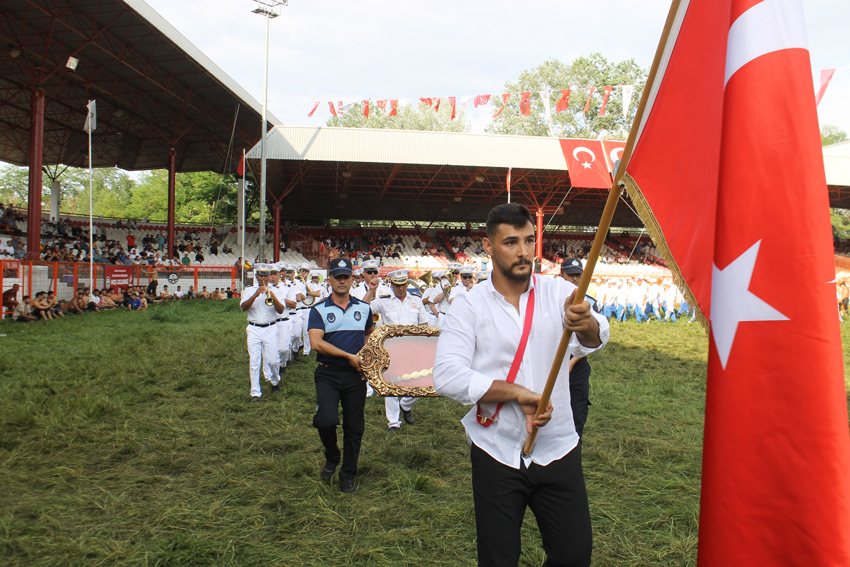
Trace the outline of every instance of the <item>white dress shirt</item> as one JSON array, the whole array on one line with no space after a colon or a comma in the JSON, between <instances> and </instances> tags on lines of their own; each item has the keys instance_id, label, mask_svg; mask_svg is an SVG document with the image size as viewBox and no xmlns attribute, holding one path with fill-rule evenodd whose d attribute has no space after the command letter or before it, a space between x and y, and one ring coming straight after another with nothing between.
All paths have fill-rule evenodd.
<instances>
[{"instance_id":1,"label":"white dress shirt","mask_svg":"<svg viewBox=\"0 0 850 567\"><path fill-rule=\"evenodd\" d=\"M455 299L441 329L434 368L434 382L437 393L467 405L476 403L489 389L494 380L506 380L521 338L530 289L535 288L535 307L532 326L525 352L514 383L538 393L543 391L564 328L565 302L576 286L562 279L536 276L525 293L520 297L520 313L494 288L491 280L475 285L470 292L461 294ZM596 348L585 347L573 336L551 397L553 411L551 421L539 430L530 460L544 466L570 452L578 443L570 403L568 358L586 356L607 344L609 333L607 318L593 312L598 322L601 345ZM525 416L517 403L505 403L494 423L486 428L477 422L475 405L462 420L469 440L501 463L516 469L520 468L522 448L527 437ZM493 416L497 403L486 403L481 406L483 415Z\"/></svg>"},{"instance_id":2,"label":"white dress shirt","mask_svg":"<svg viewBox=\"0 0 850 567\"><path fill-rule=\"evenodd\" d=\"M380 295L373 300L370 305L373 312L381 315L380 323L388 325L415 325L428 323L428 317L423 305L421 297L412 294L408 292L403 301L398 299L392 291L390 294L384 294Z\"/></svg>"},{"instance_id":3,"label":"white dress shirt","mask_svg":"<svg viewBox=\"0 0 850 567\"><path fill-rule=\"evenodd\" d=\"M247 311L247 318L248 322L260 325L276 322L278 318L274 305L269 306L265 304L266 294L262 292L254 301L250 308ZM240 305L243 304L251 298L257 290L258 286L250 286L244 289ZM273 285L266 288L277 297L279 301L283 301L282 295Z\"/></svg>"}]
</instances>

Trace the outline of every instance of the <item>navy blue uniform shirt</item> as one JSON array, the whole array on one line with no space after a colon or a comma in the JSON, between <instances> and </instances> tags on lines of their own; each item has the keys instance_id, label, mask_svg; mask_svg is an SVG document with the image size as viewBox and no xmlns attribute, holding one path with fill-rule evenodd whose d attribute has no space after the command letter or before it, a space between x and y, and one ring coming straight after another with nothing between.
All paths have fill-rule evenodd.
<instances>
[{"instance_id":1,"label":"navy blue uniform shirt","mask_svg":"<svg viewBox=\"0 0 850 567\"><path fill-rule=\"evenodd\" d=\"M345 352L352 354L358 353L364 345L366 332L374 326L370 305L351 296L348 304L344 310L333 302L333 297L329 296L326 300L313 306L310 312L308 323L308 329L320 329L324 331L323 340ZM347 359L317 353L317 362L349 367L350 365Z\"/></svg>"}]
</instances>

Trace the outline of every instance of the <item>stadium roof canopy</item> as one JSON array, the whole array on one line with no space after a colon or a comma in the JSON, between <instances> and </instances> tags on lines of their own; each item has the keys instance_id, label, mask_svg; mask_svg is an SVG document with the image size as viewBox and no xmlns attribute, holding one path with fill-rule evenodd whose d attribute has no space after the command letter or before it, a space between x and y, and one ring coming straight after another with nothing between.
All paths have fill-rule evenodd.
<instances>
[{"instance_id":1,"label":"stadium roof canopy","mask_svg":"<svg viewBox=\"0 0 850 567\"><path fill-rule=\"evenodd\" d=\"M4 0L0 5L0 160L23 166L28 165L33 91L44 90L44 164L87 166L87 134L83 131L87 100L97 100L97 129L93 135L94 167L115 166L128 170L165 169L170 148L175 148L177 171L235 171L236 159L224 164L235 121L235 148L250 147L261 137L261 105L143 0ZM280 123L272 115L268 118L272 124Z\"/></svg>"},{"instance_id":2,"label":"stadium roof canopy","mask_svg":"<svg viewBox=\"0 0 850 567\"><path fill-rule=\"evenodd\" d=\"M547 223L554 212L553 224L598 225L608 190L572 187L563 152L557 138L381 129L300 127L278 126L267 133L268 183L269 203L280 202L283 217L307 222L330 218L348 219L407 220L425 223L440 222L484 222L491 207L507 201L507 173L511 167L511 198L533 210L543 209ZM642 226L639 218L622 201L614 220L614 226ZM247 153L255 172L259 172L260 144ZM562 208L557 208L566 195Z\"/></svg>"},{"instance_id":3,"label":"stadium roof canopy","mask_svg":"<svg viewBox=\"0 0 850 567\"><path fill-rule=\"evenodd\" d=\"M281 203L283 217L309 222L332 218L362 220L408 220L420 222L483 222L490 208L507 200L506 180L508 168L512 168L512 200L527 205L531 210L544 209L547 223L552 212L554 224L596 226L600 220L608 190L572 187L561 146L555 138L442 132L351 128L324 128L279 126L267 132L268 180L269 203ZM850 207L850 141L823 148L831 207ZM615 215L613 227L641 227L642 223L632 209L628 196L624 195ZM255 172L259 172L260 147L258 143L248 154ZM562 209L556 209L566 194Z\"/></svg>"},{"instance_id":4,"label":"stadium roof canopy","mask_svg":"<svg viewBox=\"0 0 850 567\"><path fill-rule=\"evenodd\" d=\"M829 189L830 203L831 207L850 208L850 140L827 146L823 148L825 170L827 183Z\"/></svg>"}]
</instances>

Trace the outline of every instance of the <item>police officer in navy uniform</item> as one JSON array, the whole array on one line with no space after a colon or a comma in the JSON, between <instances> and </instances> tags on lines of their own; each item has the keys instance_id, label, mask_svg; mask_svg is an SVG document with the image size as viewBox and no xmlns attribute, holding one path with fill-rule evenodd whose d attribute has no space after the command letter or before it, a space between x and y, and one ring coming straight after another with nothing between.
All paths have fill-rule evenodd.
<instances>
[{"instance_id":1,"label":"police officer in navy uniform","mask_svg":"<svg viewBox=\"0 0 850 567\"><path fill-rule=\"evenodd\" d=\"M370 305L351 296L352 272L351 260L345 258L336 258L330 262L329 271L332 293L327 299L317 304L310 310L308 328L313 349L317 351L317 367L315 373L317 408L313 422L323 444L326 462L320 473L322 480L331 481L342 456L342 466L340 470L340 487L343 492L354 492L357 465L365 422L366 383L360 375L360 358L358 354L374 327ZM336 428L339 423L339 409L342 405L343 452L338 448Z\"/></svg>"},{"instance_id":2,"label":"police officer in navy uniform","mask_svg":"<svg viewBox=\"0 0 850 567\"><path fill-rule=\"evenodd\" d=\"M591 372L591 367L586 357L581 357L576 361L569 374L570 388L570 404L572 409L575 427L579 437L583 437L583 429L587 420L590 403L589 398L589 379ZM573 258L566 258L561 267L561 277L577 286L583 273L583 267L580 260ZM586 301L590 304L592 311L599 312L595 299L586 295Z\"/></svg>"}]
</instances>

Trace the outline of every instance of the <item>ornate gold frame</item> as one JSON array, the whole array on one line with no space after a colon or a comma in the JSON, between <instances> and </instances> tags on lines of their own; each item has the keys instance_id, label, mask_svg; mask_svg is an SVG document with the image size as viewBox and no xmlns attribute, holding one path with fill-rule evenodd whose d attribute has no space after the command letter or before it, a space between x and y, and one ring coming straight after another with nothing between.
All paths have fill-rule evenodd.
<instances>
[{"instance_id":1,"label":"ornate gold frame","mask_svg":"<svg viewBox=\"0 0 850 567\"><path fill-rule=\"evenodd\" d=\"M371 334L367 342L359 354L361 358L361 372L373 388L380 396L438 397L433 387L406 387L386 382L383 377L383 372L389 368L390 362L390 355L384 347L385 339L402 336L439 336L441 329L424 325L382 325Z\"/></svg>"}]
</instances>

